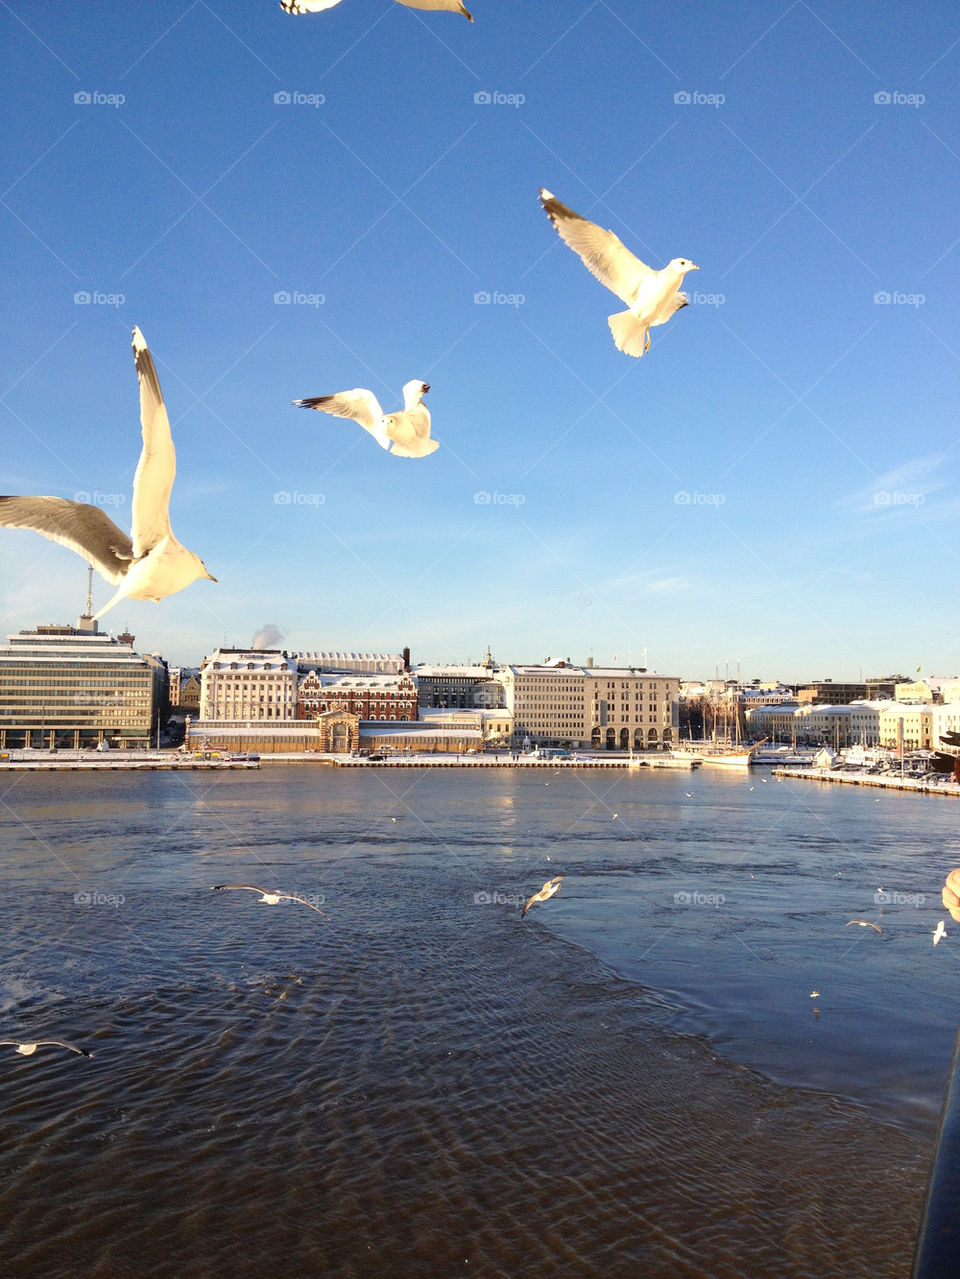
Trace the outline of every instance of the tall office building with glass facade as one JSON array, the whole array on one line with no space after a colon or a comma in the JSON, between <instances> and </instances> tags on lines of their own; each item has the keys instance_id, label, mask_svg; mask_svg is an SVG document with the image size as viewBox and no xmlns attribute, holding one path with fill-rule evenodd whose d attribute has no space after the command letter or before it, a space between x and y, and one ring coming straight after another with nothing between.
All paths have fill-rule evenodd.
<instances>
[{"instance_id":1,"label":"tall office building with glass facade","mask_svg":"<svg viewBox=\"0 0 960 1279\"><path fill-rule=\"evenodd\" d=\"M155 674L150 662L133 651L132 636L119 640L98 632L92 621L88 630L65 625L48 625L8 636L8 643L0 646L0 751L21 748L93 748L105 739L117 747L148 747L155 713Z\"/></svg>"}]
</instances>

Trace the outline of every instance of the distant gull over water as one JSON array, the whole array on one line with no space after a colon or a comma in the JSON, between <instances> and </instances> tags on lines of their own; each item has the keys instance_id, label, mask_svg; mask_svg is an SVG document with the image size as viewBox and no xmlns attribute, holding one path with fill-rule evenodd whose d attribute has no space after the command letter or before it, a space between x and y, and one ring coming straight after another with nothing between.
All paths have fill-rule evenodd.
<instances>
[{"instance_id":1,"label":"distant gull over water","mask_svg":"<svg viewBox=\"0 0 960 1279\"><path fill-rule=\"evenodd\" d=\"M391 449L395 456L417 458L429 455L439 447L438 443L430 438L431 416L422 398L430 389L429 385L417 379L406 382L403 388L404 409L386 415L374 394L367 389L357 388L331 395L294 400L295 406L311 409L354 420L370 433L384 449Z\"/></svg>"},{"instance_id":2,"label":"distant gull over water","mask_svg":"<svg viewBox=\"0 0 960 1279\"><path fill-rule=\"evenodd\" d=\"M459 0L398 0L403 5L425 11L444 11L461 14L473 23L473 17ZM280 7L286 12L292 14L301 14L322 12L331 8L340 3L340 0L280 0Z\"/></svg>"},{"instance_id":3,"label":"distant gull over water","mask_svg":"<svg viewBox=\"0 0 960 1279\"><path fill-rule=\"evenodd\" d=\"M539 891L529 898L524 907L521 917L521 920L530 908L536 902L545 901L552 897L559 889L565 876L561 875L547 881Z\"/></svg>"},{"instance_id":4,"label":"distant gull over water","mask_svg":"<svg viewBox=\"0 0 960 1279\"><path fill-rule=\"evenodd\" d=\"M108 583L120 585L115 595L95 616L100 618L123 598L156 602L181 590L200 577L215 581L199 557L176 541L169 520L169 502L175 474L175 452L168 419L152 358L139 328L133 328L133 347L140 391L140 409L143 445L133 484L131 537L123 533L101 507L57 497L0 497L0 526L30 529L77 552L91 564Z\"/></svg>"},{"instance_id":5,"label":"distant gull over water","mask_svg":"<svg viewBox=\"0 0 960 1279\"><path fill-rule=\"evenodd\" d=\"M51 1039L32 1042L6 1041L0 1041L0 1046L13 1046L16 1052L25 1056L32 1056L40 1046L57 1046L67 1049L72 1052L89 1058L93 1058L93 1053L67 1042Z\"/></svg>"},{"instance_id":6,"label":"distant gull over water","mask_svg":"<svg viewBox=\"0 0 960 1279\"><path fill-rule=\"evenodd\" d=\"M883 929L878 925L871 921L856 919L848 921L846 927L855 924L864 927L869 927L881 934L883 933Z\"/></svg>"},{"instance_id":7,"label":"distant gull over water","mask_svg":"<svg viewBox=\"0 0 960 1279\"><path fill-rule=\"evenodd\" d=\"M564 242L578 254L589 271L629 307L627 311L611 315L608 320L617 349L639 358L650 348L649 328L666 323L676 311L688 305L688 298L679 290L685 273L700 269L686 258L674 258L661 270L652 269L633 254L611 230L606 230L582 217L563 204L548 190L540 188L540 200L545 211Z\"/></svg>"},{"instance_id":8,"label":"distant gull over water","mask_svg":"<svg viewBox=\"0 0 960 1279\"><path fill-rule=\"evenodd\" d=\"M261 887L248 884L226 884L222 885L212 886L212 891L232 890L236 889L253 891L261 894L260 901L272 905L276 905L282 900L288 900L298 902L305 905L319 913L325 918L329 918L325 913L303 896L265 889Z\"/></svg>"},{"instance_id":9,"label":"distant gull over water","mask_svg":"<svg viewBox=\"0 0 960 1279\"><path fill-rule=\"evenodd\" d=\"M946 936L945 922L944 920L940 920L932 934L933 944L935 947L941 939Z\"/></svg>"}]
</instances>

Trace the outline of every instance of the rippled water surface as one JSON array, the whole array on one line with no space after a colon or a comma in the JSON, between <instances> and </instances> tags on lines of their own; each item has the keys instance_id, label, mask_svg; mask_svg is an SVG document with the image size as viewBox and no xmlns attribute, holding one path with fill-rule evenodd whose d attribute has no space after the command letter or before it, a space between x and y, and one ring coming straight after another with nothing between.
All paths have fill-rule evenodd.
<instances>
[{"instance_id":1,"label":"rippled water surface","mask_svg":"<svg viewBox=\"0 0 960 1279\"><path fill-rule=\"evenodd\" d=\"M720 775L533 770L351 770L271 765L254 774L0 775L0 857L5 887L0 948L0 1038L64 1037L94 1052L92 1061L50 1048L28 1058L1 1049L0 1224L3 1266L22 1276L452 1276L902 1277L908 1265L960 1008L960 925L933 949L943 874L960 861L959 806L945 799ZM250 892L210 893L211 884L242 880L322 898L327 920L299 904L264 905ZM565 874L561 892L520 920L520 903L552 875ZM852 917L877 921L884 932L846 925Z\"/></svg>"}]
</instances>

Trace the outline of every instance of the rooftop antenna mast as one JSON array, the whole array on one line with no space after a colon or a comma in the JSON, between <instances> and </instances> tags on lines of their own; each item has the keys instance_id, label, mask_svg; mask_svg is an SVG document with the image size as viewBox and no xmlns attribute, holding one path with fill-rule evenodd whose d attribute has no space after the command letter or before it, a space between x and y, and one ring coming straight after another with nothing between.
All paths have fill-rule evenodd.
<instances>
[{"instance_id":1,"label":"rooftop antenna mast","mask_svg":"<svg viewBox=\"0 0 960 1279\"><path fill-rule=\"evenodd\" d=\"M88 565L88 586L86 600L85 616L89 618L92 614L92 595L93 569L93 565Z\"/></svg>"}]
</instances>

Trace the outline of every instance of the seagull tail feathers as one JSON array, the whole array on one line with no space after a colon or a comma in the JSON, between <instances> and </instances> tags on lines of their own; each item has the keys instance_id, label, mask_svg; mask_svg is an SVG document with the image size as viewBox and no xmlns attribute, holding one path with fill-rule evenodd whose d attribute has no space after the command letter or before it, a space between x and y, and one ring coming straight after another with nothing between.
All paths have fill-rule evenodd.
<instances>
[{"instance_id":1,"label":"seagull tail feathers","mask_svg":"<svg viewBox=\"0 0 960 1279\"><path fill-rule=\"evenodd\" d=\"M629 310L608 317L608 322L617 349L635 357L641 358L650 345L648 326Z\"/></svg>"}]
</instances>

